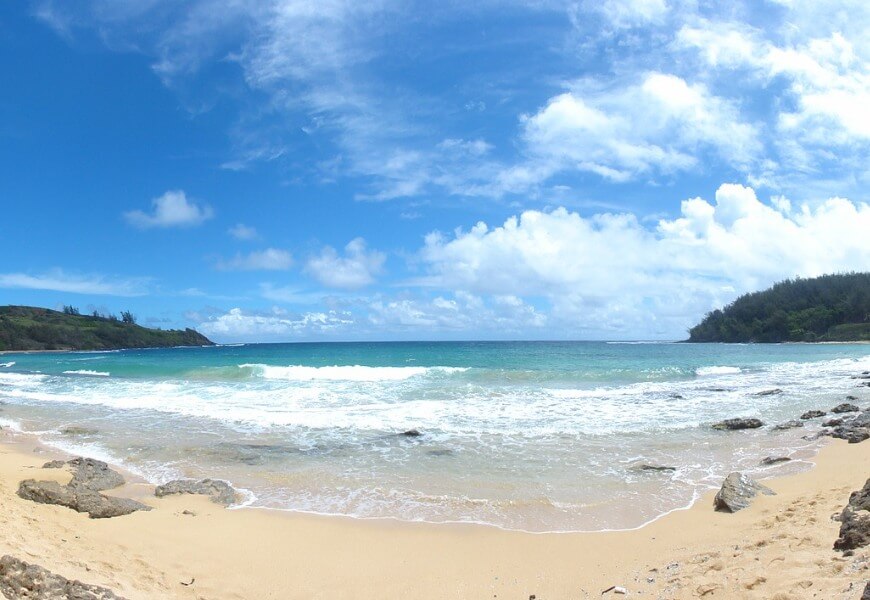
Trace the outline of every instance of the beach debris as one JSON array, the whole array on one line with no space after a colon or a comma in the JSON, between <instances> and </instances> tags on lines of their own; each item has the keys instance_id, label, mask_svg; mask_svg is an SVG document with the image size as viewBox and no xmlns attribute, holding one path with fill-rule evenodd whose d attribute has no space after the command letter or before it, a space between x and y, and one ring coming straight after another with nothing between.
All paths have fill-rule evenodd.
<instances>
[{"instance_id":1,"label":"beach debris","mask_svg":"<svg viewBox=\"0 0 870 600\"><path fill-rule=\"evenodd\" d=\"M763 422L756 418L731 418L716 423L712 425L712 429L723 430L738 430L759 428L763 426Z\"/></svg>"},{"instance_id":2,"label":"beach debris","mask_svg":"<svg viewBox=\"0 0 870 600\"><path fill-rule=\"evenodd\" d=\"M42 504L49 504L63 506L84 513L88 513L90 518L109 518L127 515L140 510L151 510L151 507L131 499L106 496L84 486L71 483L66 485L62 485L54 481L38 481L30 479L21 482L17 493L20 498Z\"/></svg>"},{"instance_id":3,"label":"beach debris","mask_svg":"<svg viewBox=\"0 0 870 600\"><path fill-rule=\"evenodd\" d=\"M57 600L61 599L78 600L124 600L107 588L83 583L77 580L70 580L55 574L40 566L27 563L11 556L5 555L0 560L0 591L7 598L27 598L33 600Z\"/></svg>"},{"instance_id":4,"label":"beach debris","mask_svg":"<svg viewBox=\"0 0 870 600\"><path fill-rule=\"evenodd\" d=\"M195 582L195 578L191 578L190 582L179 582L182 586L186 586L187 587L192 586Z\"/></svg>"},{"instance_id":5,"label":"beach debris","mask_svg":"<svg viewBox=\"0 0 870 600\"><path fill-rule=\"evenodd\" d=\"M775 388L761 391L753 394L753 396L761 397L774 395L778 395L783 393L783 389Z\"/></svg>"},{"instance_id":6,"label":"beach debris","mask_svg":"<svg viewBox=\"0 0 870 600\"><path fill-rule=\"evenodd\" d=\"M800 416L800 419L805 420L813 419L822 417L827 415L826 411L816 410L811 410L804 413Z\"/></svg>"},{"instance_id":7,"label":"beach debris","mask_svg":"<svg viewBox=\"0 0 870 600\"><path fill-rule=\"evenodd\" d=\"M788 457L781 456L777 457L769 456L761 460L760 464L767 466L785 462L791 461L792 459Z\"/></svg>"},{"instance_id":8,"label":"beach debris","mask_svg":"<svg viewBox=\"0 0 870 600\"><path fill-rule=\"evenodd\" d=\"M400 435L407 437L418 437L422 436L422 434L419 430L415 429L411 429L406 431L405 431Z\"/></svg>"},{"instance_id":9,"label":"beach debris","mask_svg":"<svg viewBox=\"0 0 870 600\"><path fill-rule=\"evenodd\" d=\"M852 493L839 518L841 525L838 538L834 544L834 550L849 551L866 546L870 543L870 479L868 479L863 488Z\"/></svg>"},{"instance_id":10,"label":"beach debris","mask_svg":"<svg viewBox=\"0 0 870 600\"><path fill-rule=\"evenodd\" d=\"M236 503L240 500L240 495L234 488L225 481L212 479L195 480L191 479L174 480L159 486L155 490L155 496L162 497L169 495L184 494L204 495L209 497L212 502L226 506Z\"/></svg>"},{"instance_id":11,"label":"beach debris","mask_svg":"<svg viewBox=\"0 0 870 600\"><path fill-rule=\"evenodd\" d=\"M843 403L831 409L831 412L838 414L860 411L860 408L856 405L849 403Z\"/></svg>"},{"instance_id":12,"label":"beach debris","mask_svg":"<svg viewBox=\"0 0 870 600\"><path fill-rule=\"evenodd\" d=\"M799 420L790 420L785 422L777 424L772 428L775 430L787 430L795 428L803 427L804 423Z\"/></svg>"},{"instance_id":13,"label":"beach debris","mask_svg":"<svg viewBox=\"0 0 870 600\"><path fill-rule=\"evenodd\" d=\"M753 498L759 493L767 495L776 495L773 491L740 472L733 472L726 477L720 490L714 498L714 506L717 511L736 512L749 506Z\"/></svg>"},{"instance_id":14,"label":"beach debris","mask_svg":"<svg viewBox=\"0 0 870 600\"><path fill-rule=\"evenodd\" d=\"M606 593L613 592L614 594L627 595L628 591L625 587L619 586L611 586L601 592L601 595L608 594Z\"/></svg>"}]
</instances>

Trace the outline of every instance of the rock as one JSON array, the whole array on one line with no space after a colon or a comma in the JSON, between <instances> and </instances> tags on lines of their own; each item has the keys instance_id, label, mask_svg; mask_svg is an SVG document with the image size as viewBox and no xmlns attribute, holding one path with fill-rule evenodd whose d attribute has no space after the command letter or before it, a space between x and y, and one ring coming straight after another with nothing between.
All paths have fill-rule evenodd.
<instances>
[{"instance_id":1,"label":"rock","mask_svg":"<svg viewBox=\"0 0 870 600\"><path fill-rule=\"evenodd\" d=\"M852 395L847 395L845 400L854 401L858 400L858 398L856 396Z\"/></svg>"},{"instance_id":2,"label":"rock","mask_svg":"<svg viewBox=\"0 0 870 600\"><path fill-rule=\"evenodd\" d=\"M130 499L105 496L96 491L83 486L70 484L62 485L53 481L38 481L29 479L21 482L17 493L19 497L38 503L63 506L84 513L88 513L90 518L109 518L126 515L141 510L151 510L151 507Z\"/></svg>"},{"instance_id":3,"label":"rock","mask_svg":"<svg viewBox=\"0 0 870 600\"><path fill-rule=\"evenodd\" d=\"M831 412L838 414L861 411L859 407L853 404L849 403L843 403L831 409Z\"/></svg>"},{"instance_id":4,"label":"rock","mask_svg":"<svg viewBox=\"0 0 870 600\"><path fill-rule=\"evenodd\" d=\"M415 429L412 429L405 431L400 435L407 437L420 437L422 434L419 430Z\"/></svg>"},{"instance_id":5,"label":"rock","mask_svg":"<svg viewBox=\"0 0 870 600\"><path fill-rule=\"evenodd\" d=\"M635 470L646 472L673 472L677 470L677 468L672 466L666 466L649 464L645 464L640 464L633 467L634 471Z\"/></svg>"},{"instance_id":6,"label":"rock","mask_svg":"<svg viewBox=\"0 0 870 600\"><path fill-rule=\"evenodd\" d=\"M823 422L823 427L835 427L843 425L845 419L839 418L833 418Z\"/></svg>"},{"instance_id":7,"label":"rock","mask_svg":"<svg viewBox=\"0 0 870 600\"><path fill-rule=\"evenodd\" d=\"M844 551L852 550L866 546L870 543L870 480L869 478L861 490L852 493L848 503L842 512L839 518L841 525L838 538L834 544L834 549Z\"/></svg>"},{"instance_id":8,"label":"rock","mask_svg":"<svg viewBox=\"0 0 870 600\"><path fill-rule=\"evenodd\" d=\"M760 464L765 466L777 464L779 463L791 461L791 458L782 456L776 457L768 456L761 460Z\"/></svg>"},{"instance_id":9,"label":"rock","mask_svg":"<svg viewBox=\"0 0 870 600\"><path fill-rule=\"evenodd\" d=\"M669 397L673 399L684 399L684 396L678 393L672 393L668 395L670 396Z\"/></svg>"},{"instance_id":10,"label":"rock","mask_svg":"<svg viewBox=\"0 0 870 600\"><path fill-rule=\"evenodd\" d=\"M791 420L778 424L772 428L775 430L786 430L805 426L803 422L799 420Z\"/></svg>"},{"instance_id":11,"label":"rock","mask_svg":"<svg viewBox=\"0 0 870 600\"><path fill-rule=\"evenodd\" d=\"M15 599L46 600L124 600L109 589L94 585L86 584L76 580L69 580L53 573L42 567L24 562L11 556L7 555L0 558L0 591L6 598Z\"/></svg>"},{"instance_id":12,"label":"rock","mask_svg":"<svg viewBox=\"0 0 870 600\"><path fill-rule=\"evenodd\" d=\"M834 428L830 435L833 437L846 440L850 443L859 443L870 438L870 413L864 412L848 420L844 420L843 424Z\"/></svg>"},{"instance_id":13,"label":"rock","mask_svg":"<svg viewBox=\"0 0 870 600\"><path fill-rule=\"evenodd\" d=\"M716 510L733 513L748 507L754 497L759 493L767 495L774 495L773 491L741 473L733 472L726 477L720 490L715 496L714 505Z\"/></svg>"},{"instance_id":14,"label":"rock","mask_svg":"<svg viewBox=\"0 0 870 600\"><path fill-rule=\"evenodd\" d=\"M60 430L60 433L64 435L76 436L91 435L97 434L99 430L77 426L70 426L64 428Z\"/></svg>"},{"instance_id":15,"label":"rock","mask_svg":"<svg viewBox=\"0 0 870 600\"><path fill-rule=\"evenodd\" d=\"M210 479L194 480L191 479L187 480L175 480L159 486L155 490L155 496L162 497L169 495L182 494L187 494L204 495L209 496L212 502L226 506L236 503L240 500L240 496L234 488L224 481Z\"/></svg>"},{"instance_id":16,"label":"rock","mask_svg":"<svg viewBox=\"0 0 870 600\"><path fill-rule=\"evenodd\" d=\"M783 390L778 388L774 388L776 389L771 389L762 391L752 394L754 396L761 397L773 395L778 395L783 393Z\"/></svg>"},{"instance_id":17,"label":"rock","mask_svg":"<svg viewBox=\"0 0 870 600\"><path fill-rule=\"evenodd\" d=\"M80 485L95 491L102 491L117 488L125 483L123 476L119 473L113 470L104 462L89 458L78 457L68 461L67 464L72 467L73 473L72 485Z\"/></svg>"},{"instance_id":18,"label":"rock","mask_svg":"<svg viewBox=\"0 0 870 600\"><path fill-rule=\"evenodd\" d=\"M821 417L826 416L826 412L818 410L811 410L804 413L800 416L800 419L807 420Z\"/></svg>"},{"instance_id":19,"label":"rock","mask_svg":"<svg viewBox=\"0 0 870 600\"><path fill-rule=\"evenodd\" d=\"M870 581L868 581L865 587L860 600L870 600Z\"/></svg>"},{"instance_id":20,"label":"rock","mask_svg":"<svg viewBox=\"0 0 870 600\"><path fill-rule=\"evenodd\" d=\"M731 419L727 419L712 425L712 429L723 430L732 430L753 429L761 427L764 424L758 418L733 418Z\"/></svg>"},{"instance_id":21,"label":"rock","mask_svg":"<svg viewBox=\"0 0 870 600\"><path fill-rule=\"evenodd\" d=\"M60 460L54 460L45 463L42 467L44 469L53 469L62 468L67 465L66 461Z\"/></svg>"}]
</instances>

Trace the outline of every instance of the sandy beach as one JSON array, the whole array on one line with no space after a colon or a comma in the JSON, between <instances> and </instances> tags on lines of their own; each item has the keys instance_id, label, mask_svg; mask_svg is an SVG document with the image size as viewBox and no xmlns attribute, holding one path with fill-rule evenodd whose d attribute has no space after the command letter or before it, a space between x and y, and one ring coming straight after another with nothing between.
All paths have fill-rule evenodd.
<instances>
[{"instance_id":1,"label":"sandy beach","mask_svg":"<svg viewBox=\"0 0 870 600\"><path fill-rule=\"evenodd\" d=\"M870 471L870 444L852 444L833 439L818 455L815 468L793 476L765 481L777 494L757 498L751 507L735 514L713 512L711 492L689 509L675 512L634 531L564 534L528 534L475 525L437 525L328 517L253 509L227 510L199 496L154 498L152 485L132 482L110 494L139 498L155 509L113 519L96 520L62 507L34 504L16 496L19 481L29 478L69 480L67 471L41 469L41 465L57 455L26 437L3 431L0 448L0 552L45 567L60 575L109 588L129 599L168 598L225 599L276 598L521 598L552 599L597 598L610 586L623 586L631 596L653 598L859 599L869 573L866 549L848 558L831 549L840 525L831 517L840 512L852 491L861 487Z\"/></svg>"}]
</instances>

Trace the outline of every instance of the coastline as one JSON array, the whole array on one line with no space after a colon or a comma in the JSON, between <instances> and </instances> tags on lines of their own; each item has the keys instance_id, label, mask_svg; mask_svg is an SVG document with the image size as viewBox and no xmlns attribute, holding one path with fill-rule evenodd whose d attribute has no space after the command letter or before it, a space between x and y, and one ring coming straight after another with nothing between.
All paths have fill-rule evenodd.
<instances>
[{"instance_id":1,"label":"coastline","mask_svg":"<svg viewBox=\"0 0 870 600\"><path fill-rule=\"evenodd\" d=\"M614 584L647 598L859 598L869 574L866 547L847 558L831 549L840 525L831 519L870 475L870 444L851 444L834 439L819 451L811 470L765 481L778 495L758 497L749 508L735 514L713 512L711 490L689 508L674 511L636 530L585 533L525 533L472 524L430 524L384 520L367 520L269 510L227 510L199 496L153 497L153 486L128 478L129 483L110 494L134 498L153 506L155 510L99 521L61 507L34 504L16 497L18 481L29 478L68 480L65 470L43 470L38 467L61 453L35 443L34 439L4 430L0 434L0 518L5 534L0 541L0 551L41 566L66 577L107 587L127 598L355 598L412 597L417 598L595 598Z\"/></svg>"}]
</instances>

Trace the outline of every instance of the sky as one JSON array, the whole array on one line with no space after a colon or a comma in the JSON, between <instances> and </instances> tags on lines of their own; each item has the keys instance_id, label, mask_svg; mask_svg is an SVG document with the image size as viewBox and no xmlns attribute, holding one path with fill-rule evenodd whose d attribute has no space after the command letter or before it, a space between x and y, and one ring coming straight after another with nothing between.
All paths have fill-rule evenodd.
<instances>
[{"instance_id":1,"label":"sky","mask_svg":"<svg viewBox=\"0 0 870 600\"><path fill-rule=\"evenodd\" d=\"M870 269L870 4L865 1L753 0L723 3L694 0L503 1L453 2L320 0L56 1L0 3L0 302L113 313L131 309L143 326L196 328L218 342L366 340L561 339L682 339L704 313L785 278Z\"/></svg>"}]
</instances>

